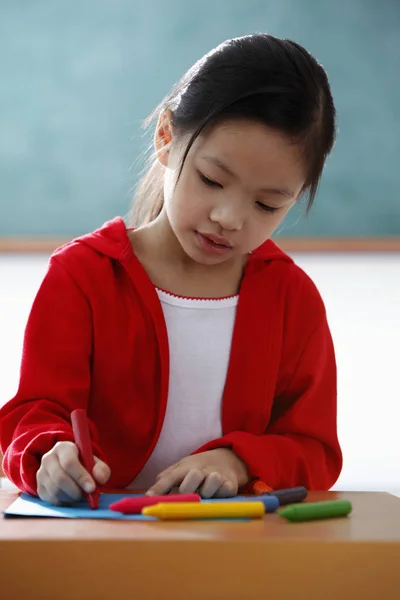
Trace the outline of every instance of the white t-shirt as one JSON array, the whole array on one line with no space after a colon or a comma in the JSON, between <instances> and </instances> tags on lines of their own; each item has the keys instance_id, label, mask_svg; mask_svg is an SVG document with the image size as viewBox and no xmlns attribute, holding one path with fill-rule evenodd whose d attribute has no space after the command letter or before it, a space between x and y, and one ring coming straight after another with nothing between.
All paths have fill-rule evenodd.
<instances>
[{"instance_id":1,"label":"white t-shirt","mask_svg":"<svg viewBox=\"0 0 400 600\"><path fill-rule=\"evenodd\" d=\"M128 487L147 488L153 484L157 475L163 470L191 453L209 441L222 436L221 418L221 407L229 360L232 337L238 301L238 296L219 299L194 299L175 296L161 290L157 289L165 317L169 341L170 363L169 391L165 417L160 436L151 456L138 476Z\"/></svg>"}]
</instances>

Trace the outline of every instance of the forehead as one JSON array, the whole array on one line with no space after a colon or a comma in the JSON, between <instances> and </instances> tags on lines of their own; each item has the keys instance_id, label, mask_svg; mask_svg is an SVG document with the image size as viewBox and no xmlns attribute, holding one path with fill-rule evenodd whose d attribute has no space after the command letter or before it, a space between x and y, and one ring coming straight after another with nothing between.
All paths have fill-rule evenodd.
<instances>
[{"instance_id":1,"label":"forehead","mask_svg":"<svg viewBox=\"0 0 400 600\"><path fill-rule=\"evenodd\" d=\"M224 163L240 178L251 178L259 183L267 183L273 178L278 183L291 183L294 188L303 186L306 175L300 148L291 141L288 137L257 122L244 121L228 121L214 126L199 137L193 147L193 158L201 160L203 156L212 156Z\"/></svg>"}]
</instances>

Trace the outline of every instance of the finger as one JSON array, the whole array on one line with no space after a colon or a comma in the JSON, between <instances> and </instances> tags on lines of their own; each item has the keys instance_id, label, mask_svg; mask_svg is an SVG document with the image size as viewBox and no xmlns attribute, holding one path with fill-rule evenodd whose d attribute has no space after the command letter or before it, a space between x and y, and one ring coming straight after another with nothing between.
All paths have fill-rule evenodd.
<instances>
[{"instance_id":1,"label":"finger","mask_svg":"<svg viewBox=\"0 0 400 600\"><path fill-rule=\"evenodd\" d=\"M41 499L45 501L54 505L70 504L72 503L71 498L61 491L55 483L51 479L49 474L44 484L41 484L38 488L38 494Z\"/></svg>"},{"instance_id":2,"label":"finger","mask_svg":"<svg viewBox=\"0 0 400 600\"><path fill-rule=\"evenodd\" d=\"M225 480L219 489L215 494L216 499L217 498L224 498L236 496L238 492L238 485L233 482L230 480Z\"/></svg>"},{"instance_id":3,"label":"finger","mask_svg":"<svg viewBox=\"0 0 400 600\"><path fill-rule=\"evenodd\" d=\"M176 472L179 467L180 469L181 465L180 463L175 463L163 471L157 474L156 478L156 482L160 480L162 478L166 476L169 476L172 472Z\"/></svg>"},{"instance_id":4,"label":"finger","mask_svg":"<svg viewBox=\"0 0 400 600\"><path fill-rule=\"evenodd\" d=\"M52 477L52 473L60 470L60 468L57 457L54 453L49 453L44 455L41 462L41 466L38 470L36 475L38 496L42 499L53 504L59 504L58 497L60 491L56 481L53 481ZM68 499L61 494L60 494L62 500L64 501ZM68 501L71 501L70 497Z\"/></svg>"},{"instance_id":5,"label":"finger","mask_svg":"<svg viewBox=\"0 0 400 600\"><path fill-rule=\"evenodd\" d=\"M211 472L206 478L201 488L200 489L200 493L203 498L209 498L213 497L215 493L219 490L223 482L222 477L218 472Z\"/></svg>"},{"instance_id":6,"label":"finger","mask_svg":"<svg viewBox=\"0 0 400 600\"><path fill-rule=\"evenodd\" d=\"M173 487L181 484L183 480L187 473L186 469L179 469L169 470L160 474L156 482L145 494L149 496L161 495L169 493Z\"/></svg>"},{"instance_id":7,"label":"finger","mask_svg":"<svg viewBox=\"0 0 400 600\"><path fill-rule=\"evenodd\" d=\"M49 474L51 480L59 491L56 494L58 499L60 499L64 502L75 502L81 499L82 495L82 490L68 474L68 473L64 471L58 461L57 461Z\"/></svg>"},{"instance_id":8,"label":"finger","mask_svg":"<svg viewBox=\"0 0 400 600\"><path fill-rule=\"evenodd\" d=\"M98 458L99 457L94 457L95 465L93 469L92 474L94 478L99 484L104 485L108 480L111 474L111 471L109 466Z\"/></svg>"},{"instance_id":9,"label":"finger","mask_svg":"<svg viewBox=\"0 0 400 600\"><path fill-rule=\"evenodd\" d=\"M205 479L205 474L201 470L197 469L191 469L186 475L183 480L179 488L179 493L184 494L192 493L196 491L201 485Z\"/></svg>"},{"instance_id":10,"label":"finger","mask_svg":"<svg viewBox=\"0 0 400 600\"><path fill-rule=\"evenodd\" d=\"M64 471L75 481L77 485L87 493L91 493L95 491L96 485L93 478L83 466L80 462L78 456L78 450L75 444L71 444L60 446L58 453L58 457L59 463Z\"/></svg>"},{"instance_id":11,"label":"finger","mask_svg":"<svg viewBox=\"0 0 400 600\"><path fill-rule=\"evenodd\" d=\"M40 484L39 486L38 484L37 492L40 499L45 502L52 504L58 504L56 499L50 496L50 495L47 490L47 488Z\"/></svg>"},{"instance_id":12,"label":"finger","mask_svg":"<svg viewBox=\"0 0 400 600\"><path fill-rule=\"evenodd\" d=\"M41 466L36 474L37 488L37 493L39 498L43 501L47 502L52 503L52 498L48 492L46 487L47 481L49 477L42 466Z\"/></svg>"}]
</instances>

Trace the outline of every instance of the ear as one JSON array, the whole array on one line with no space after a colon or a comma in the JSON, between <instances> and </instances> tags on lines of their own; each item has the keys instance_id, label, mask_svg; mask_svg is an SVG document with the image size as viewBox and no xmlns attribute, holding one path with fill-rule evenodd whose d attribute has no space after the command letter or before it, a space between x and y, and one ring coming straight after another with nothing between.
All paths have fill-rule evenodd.
<instances>
[{"instance_id":1,"label":"ear","mask_svg":"<svg viewBox=\"0 0 400 600\"><path fill-rule=\"evenodd\" d=\"M157 158L162 165L166 167L168 166L168 162L170 147L173 140L174 133L173 132L173 117L171 109L167 109L162 112L159 118L155 132L154 139L154 145L157 157Z\"/></svg>"}]
</instances>

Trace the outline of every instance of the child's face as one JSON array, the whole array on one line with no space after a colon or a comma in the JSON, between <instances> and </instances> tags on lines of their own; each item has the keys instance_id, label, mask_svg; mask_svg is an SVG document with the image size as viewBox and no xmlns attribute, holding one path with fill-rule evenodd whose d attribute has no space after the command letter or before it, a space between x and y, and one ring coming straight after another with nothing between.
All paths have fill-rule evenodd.
<instances>
[{"instance_id":1,"label":"child's face","mask_svg":"<svg viewBox=\"0 0 400 600\"><path fill-rule=\"evenodd\" d=\"M202 264L214 265L243 256L254 250L269 238L299 197L305 181L305 172L299 149L284 136L257 123L246 121L232 121L218 125L195 141L186 159L179 181L175 184L178 173L183 144L173 143L166 159L164 194L165 210L172 229L186 254L193 260ZM207 235L222 236L210 240Z\"/></svg>"}]
</instances>

